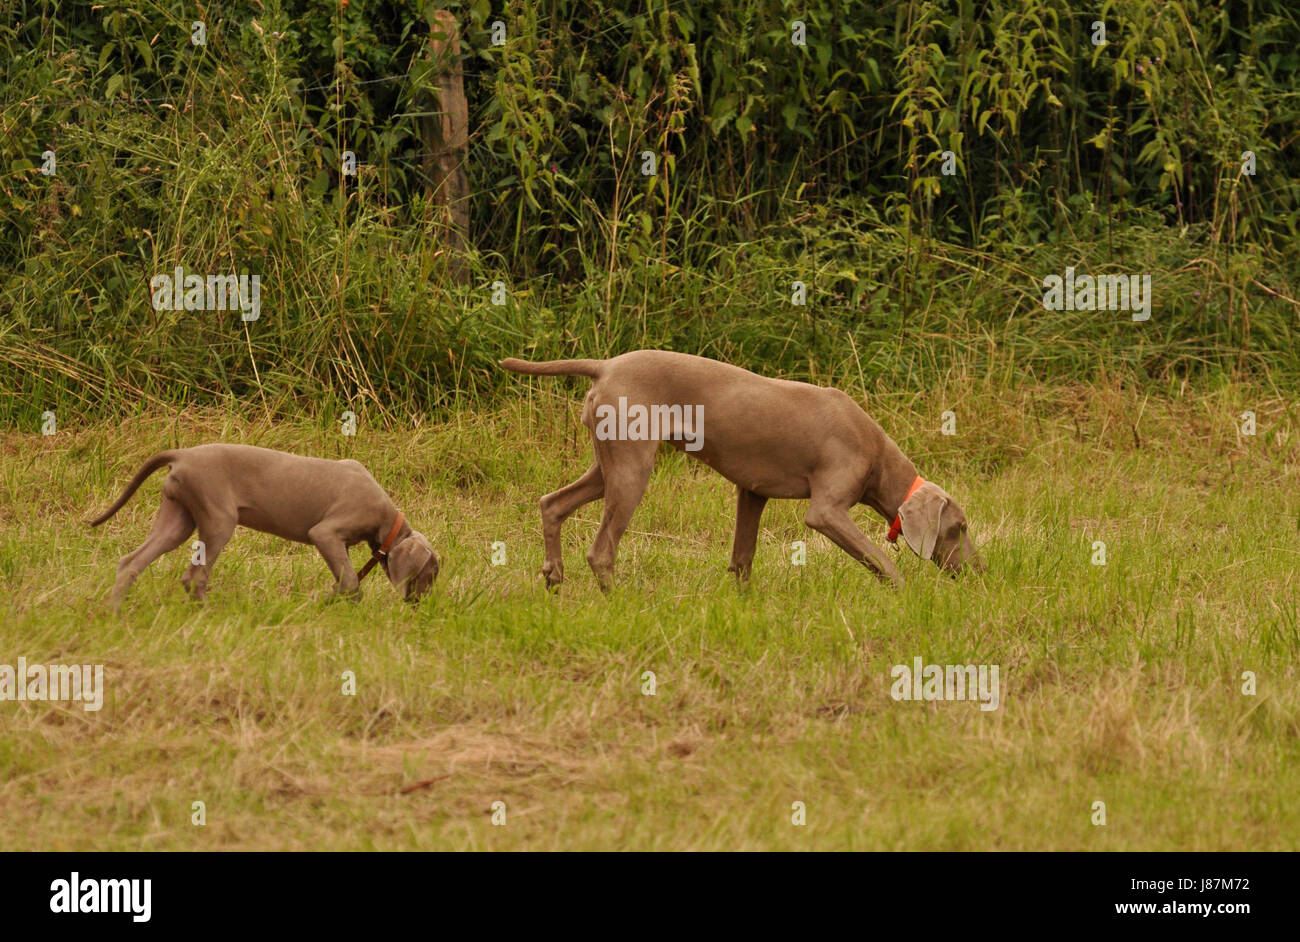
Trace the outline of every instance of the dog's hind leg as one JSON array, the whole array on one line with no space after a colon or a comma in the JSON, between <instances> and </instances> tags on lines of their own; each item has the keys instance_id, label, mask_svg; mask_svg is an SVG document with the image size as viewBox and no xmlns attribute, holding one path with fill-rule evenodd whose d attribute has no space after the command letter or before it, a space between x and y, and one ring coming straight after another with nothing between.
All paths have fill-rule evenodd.
<instances>
[{"instance_id":1,"label":"dog's hind leg","mask_svg":"<svg viewBox=\"0 0 1300 942\"><path fill-rule=\"evenodd\" d=\"M209 579L218 556L231 537L237 524L233 517L218 514L209 516L201 514L198 523L198 527L204 561L203 565L192 565L182 580L186 585L195 601L201 600L206 596Z\"/></svg>"},{"instance_id":2,"label":"dog's hind leg","mask_svg":"<svg viewBox=\"0 0 1300 942\"><path fill-rule=\"evenodd\" d=\"M540 502L545 550L545 560L541 570L548 587L558 586L563 580L562 549L560 532L563 522L580 507L603 496L605 487L603 475L599 463L594 463L578 480L541 498Z\"/></svg>"},{"instance_id":3,"label":"dog's hind leg","mask_svg":"<svg viewBox=\"0 0 1300 942\"><path fill-rule=\"evenodd\" d=\"M587 560L603 591L608 592L611 586L615 560L619 543L626 530L632 515L643 496L653 468L658 441L606 441L596 440L596 455L604 480L604 512L600 528L587 555Z\"/></svg>"},{"instance_id":4,"label":"dog's hind leg","mask_svg":"<svg viewBox=\"0 0 1300 942\"><path fill-rule=\"evenodd\" d=\"M160 556L180 546L193 531L195 526L194 520L183 504L171 497L164 495L150 534L142 545L119 561L116 580L110 598L113 607L119 606L129 588L144 569Z\"/></svg>"}]
</instances>

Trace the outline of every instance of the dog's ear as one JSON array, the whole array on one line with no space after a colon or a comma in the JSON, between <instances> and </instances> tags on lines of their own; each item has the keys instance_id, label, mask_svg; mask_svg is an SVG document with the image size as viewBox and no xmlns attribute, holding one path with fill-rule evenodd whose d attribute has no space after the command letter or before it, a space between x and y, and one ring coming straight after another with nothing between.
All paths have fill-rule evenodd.
<instances>
[{"instance_id":1,"label":"dog's ear","mask_svg":"<svg viewBox=\"0 0 1300 942\"><path fill-rule=\"evenodd\" d=\"M899 512L903 536L910 547L917 555L926 560L932 559L940 530L940 519L943 511L950 499L948 494L932 482L926 482L904 503Z\"/></svg>"},{"instance_id":2,"label":"dog's ear","mask_svg":"<svg viewBox=\"0 0 1300 942\"><path fill-rule=\"evenodd\" d=\"M386 570L391 583L400 591L404 589L406 601L416 601L428 590L439 571L438 559L426 537L418 531L413 532L399 543L388 553Z\"/></svg>"}]
</instances>

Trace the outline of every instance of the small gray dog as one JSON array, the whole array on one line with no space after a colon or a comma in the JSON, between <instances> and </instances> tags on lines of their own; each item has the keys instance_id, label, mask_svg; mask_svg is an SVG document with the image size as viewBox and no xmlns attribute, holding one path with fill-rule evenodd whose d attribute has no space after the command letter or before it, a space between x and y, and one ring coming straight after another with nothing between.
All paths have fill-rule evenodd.
<instances>
[{"instance_id":1,"label":"small gray dog","mask_svg":"<svg viewBox=\"0 0 1300 942\"><path fill-rule=\"evenodd\" d=\"M181 545L197 527L204 554L202 565L191 565L181 580L195 599L203 599L213 566L237 524L316 547L335 577L335 595L356 595L360 582L377 562L383 567L393 585L412 603L427 593L439 571L438 559L425 535L413 530L366 468L355 460L325 460L245 445L213 444L160 452L146 461L114 504L89 525L100 526L125 505L145 479L161 467L171 466L162 488L162 502L149 537L139 548L120 559L110 601L117 607L138 575L155 559ZM347 548L364 540L373 553L359 575L351 564Z\"/></svg>"}]
</instances>

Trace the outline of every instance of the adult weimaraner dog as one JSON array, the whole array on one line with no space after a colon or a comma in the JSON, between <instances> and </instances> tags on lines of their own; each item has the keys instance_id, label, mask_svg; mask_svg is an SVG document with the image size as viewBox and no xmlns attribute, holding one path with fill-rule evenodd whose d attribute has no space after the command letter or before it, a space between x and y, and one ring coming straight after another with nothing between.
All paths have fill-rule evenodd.
<instances>
[{"instance_id":1,"label":"adult weimaraner dog","mask_svg":"<svg viewBox=\"0 0 1300 942\"><path fill-rule=\"evenodd\" d=\"M197 527L204 555L201 564L192 564L181 580L194 598L203 599L214 563L238 524L316 547L335 577L335 594L357 597L360 582L378 562L408 601L416 601L428 591L439 570L438 559L425 535L413 530L388 496L363 465L356 461L310 458L253 446L226 444L210 444L158 453L146 461L114 504L89 525L99 526L122 508L148 476L163 466L171 466L162 488L162 503L149 536L140 547L120 560L111 600L116 607L139 574L155 559L181 545ZM373 553L358 575L351 564L347 548L364 540Z\"/></svg>"},{"instance_id":2,"label":"adult weimaraner dog","mask_svg":"<svg viewBox=\"0 0 1300 942\"><path fill-rule=\"evenodd\" d=\"M769 498L809 499L806 525L822 533L880 577L901 585L902 577L891 559L854 524L849 511L861 502L893 522L887 539L893 543L900 531L913 551L954 574L967 564L978 571L984 568L969 538L965 513L943 489L919 477L912 462L854 400L839 390L760 376L729 364L676 352L639 350L606 360L588 359L534 362L508 358L500 366L524 374L585 376L593 379L580 419L591 430L596 461L578 480L540 499L546 558L541 571L550 587L563 581L560 532L563 521L582 505L604 497L603 519L587 559L603 590L610 588L617 548L648 483L660 439L698 458L738 486L735 536L730 568L742 581L750 574L761 512Z\"/></svg>"}]
</instances>

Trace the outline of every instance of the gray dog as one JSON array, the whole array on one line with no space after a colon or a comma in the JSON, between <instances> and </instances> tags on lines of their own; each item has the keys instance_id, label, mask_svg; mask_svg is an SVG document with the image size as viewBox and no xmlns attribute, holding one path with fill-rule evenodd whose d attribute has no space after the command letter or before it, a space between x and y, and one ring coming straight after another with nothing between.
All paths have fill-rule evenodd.
<instances>
[{"instance_id":1,"label":"gray dog","mask_svg":"<svg viewBox=\"0 0 1300 942\"><path fill-rule=\"evenodd\" d=\"M901 585L902 577L893 562L854 523L849 512L857 503L866 504L892 523L888 539L894 542L900 531L913 551L954 574L967 564L978 571L984 568L971 542L964 512L943 489L920 478L913 463L851 397L835 389L762 377L740 368L709 359L674 352L641 350L606 360L584 359L534 363L512 358L500 362L505 369L524 374L585 376L595 380L586 396L581 421L592 433L596 462L576 481L540 499L546 559L541 571L551 587L563 581L560 530L563 521L585 503L604 498L603 519L587 559L603 590L611 585L617 547L647 486L660 439L699 459L737 485L738 501L731 569L742 580L750 574L760 516L768 498L809 499L806 522L882 577Z\"/></svg>"},{"instance_id":2,"label":"gray dog","mask_svg":"<svg viewBox=\"0 0 1300 942\"><path fill-rule=\"evenodd\" d=\"M171 466L162 488L162 503L148 539L137 549L120 560L111 599L117 606L140 573L159 556L180 546L197 527L205 556L202 565L191 565L181 581L197 600L204 597L212 568L237 524L316 547L335 577L335 594L355 595L360 581L379 562L394 586L405 592L406 601L416 601L428 591L439 570L438 559L426 537L411 527L370 473L358 461L316 459L245 445L211 444L161 452L146 461L114 504L89 525L101 525L123 507L146 478L161 467ZM373 554L358 576L352 567L347 548L364 540Z\"/></svg>"}]
</instances>

